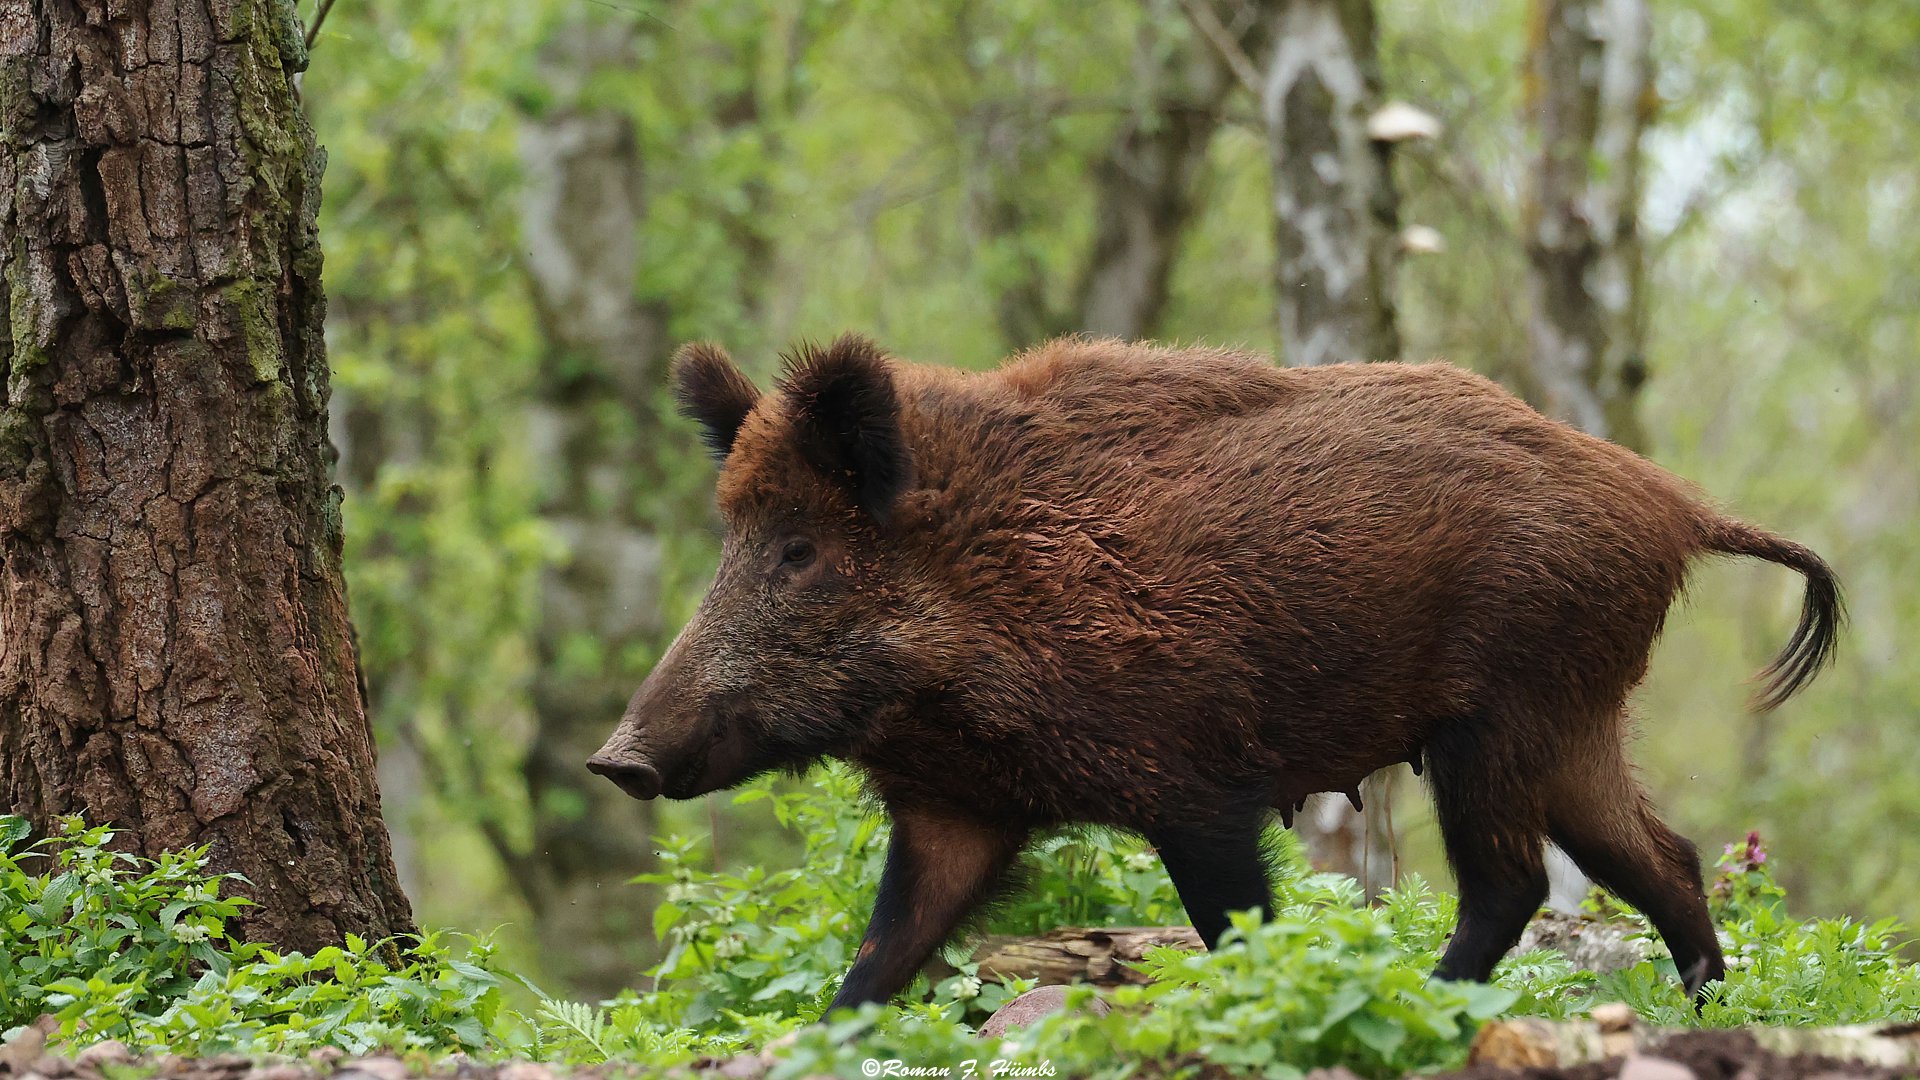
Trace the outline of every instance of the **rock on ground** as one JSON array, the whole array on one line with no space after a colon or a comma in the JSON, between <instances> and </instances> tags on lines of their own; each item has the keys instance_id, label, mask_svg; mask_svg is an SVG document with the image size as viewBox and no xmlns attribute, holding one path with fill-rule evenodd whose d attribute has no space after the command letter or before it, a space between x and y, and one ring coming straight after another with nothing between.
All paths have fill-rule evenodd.
<instances>
[{"instance_id":1,"label":"rock on ground","mask_svg":"<svg viewBox=\"0 0 1920 1080\"><path fill-rule=\"evenodd\" d=\"M1017 996L1002 1006L976 1032L981 1039L1002 1040L1013 1031L1029 1027L1043 1017L1065 1009L1066 986L1053 985L1039 987ZM1105 1015L1110 1008L1105 1001L1095 996L1089 1006L1094 1015Z\"/></svg>"}]
</instances>

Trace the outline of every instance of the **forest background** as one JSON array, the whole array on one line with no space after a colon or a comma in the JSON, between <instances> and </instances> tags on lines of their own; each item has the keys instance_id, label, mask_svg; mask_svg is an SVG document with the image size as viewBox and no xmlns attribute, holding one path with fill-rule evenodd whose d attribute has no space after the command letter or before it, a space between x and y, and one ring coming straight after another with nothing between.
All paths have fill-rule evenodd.
<instances>
[{"instance_id":1,"label":"forest background","mask_svg":"<svg viewBox=\"0 0 1920 1080\"><path fill-rule=\"evenodd\" d=\"M327 12L301 94L329 159L321 225L350 599L380 748L381 787L402 879L422 925L493 928L512 962L556 990L592 995L632 984L659 949L650 922L658 896L628 880L652 867L655 834L698 836L702 865L788 867L798 855L761 803L636 804L580 767L705 587L718 548L709 463L664 395L664 361L679 341L718 339L765 381L787 343L861 329L904 357L979 368L1052 334L1087 329L1258 349L1289 359L1276 309L1276 174L1259 86L1234 58L1267 57L1222 3L1213 29L1177 0L1043 4L995 0L745 0L346 3ZM1635 214L1618 371L1604 402L1614 431L1739 514L1816 548L1851 586L1852 622L1835 669L1777 715L1748 715L1745 682L1790 632L1800 582L1762 564L1702 565L1639 697L1638 761L1668 819L1709 853L1759 829L1800 914L1894 915L1920 925L1920 688L1920 303L1920 7L1900 0L1735 0L1660 4L1651 11L1648 93L1634 104L1634 153L1583 161L1592 175L1624 186ZM1530 333L1532 256L1544 42L1526 0L1328 4L1377 25L1378 101L1405 103L1439 122L1438 133L1394 138L1391 300L1399 359L1447 357L1541 400L1553 392ZM1391 780L1392 864L1447 881L1417 779Z\"/></svg>"}]
</instances>

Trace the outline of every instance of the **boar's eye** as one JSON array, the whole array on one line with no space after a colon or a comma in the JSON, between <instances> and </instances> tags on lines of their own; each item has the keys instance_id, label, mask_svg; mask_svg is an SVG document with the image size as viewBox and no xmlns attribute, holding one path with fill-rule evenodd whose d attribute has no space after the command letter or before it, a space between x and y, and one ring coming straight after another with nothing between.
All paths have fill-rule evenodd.
<instances>
[{"instance_id":1,"label":"boar's eye","mask_svg":"<svg viewBox=\"0 0 1920 1080\"><path fill-rule=\"evenodd\" d=\"M793 568L802 568L812 563L815 557L815 545L805 538L794 538L786 542L781 552L781 562L784 567Z\"/></svg>"}]
</instances>

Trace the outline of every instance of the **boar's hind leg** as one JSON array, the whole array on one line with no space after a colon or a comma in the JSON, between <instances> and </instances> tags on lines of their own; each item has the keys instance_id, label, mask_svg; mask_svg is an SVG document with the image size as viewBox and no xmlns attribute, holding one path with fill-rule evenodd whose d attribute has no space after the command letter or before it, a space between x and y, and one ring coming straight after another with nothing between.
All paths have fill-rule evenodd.
<instances>
[{"instance_id":1,"label":"boar's hind leg","mask_svg":"<svg viewBox=\"0 0 1920 1080\"><path fill-rule=\"evenodd\" d=\"M908 985L929 957L995 888L1026 840L1025 832L895 807L892 812L893 832L875 906L855 961L828 1010L888 1000Z\"/></svg>"},{"instance_id":2,"label":"boar's hind leg","mask_svg":"<svg viewBox=\"0 0 1920 1080\"><path fill-rule=\"evenodd\" d=\"M1724 976L1724 960L1707 906L1696 848L1660 821L1622 753L1616 725L1608 725L1585 741L1584 752L1573 754L1558 776L1548 801L1550 836L1588 876L1646 915L1666 943L1686 988L1699 1001L1704 986Z\"/></svg>"},{"instance_id":3,"label":"boar's hind leg","mask_svg":"<svg viewBox=\"0 0 1920 1080\"><path fill-rule=\"evenodd\" d=\"M1536 789L1527 782L1528 770L1512 761L1487 736L1498 732L1477 718L1455 721L1425 747L1429 779L1447 856L1456 876L1460 898L1457 925L1434 975L1453 980L1486 981L1501 958L1517 943L1528 922L1545 900L1549 889L1543 858L1545 823Z\"/></svg>"},{"instance_id":4,"label":"boar's hind leg","mask_svg":"<svg viewBox=\"0 0 1920 1080\"><path fill-rule=\"evenodd\" d=\"M1156 847L1194 927L1209 949L1215 948L1222 933L1230 926L1229 913L1258 907L1269 920L1272 916L1270 874L1261 842L1265 812L1243 819L1235 818L1204 826L1167 827L1147 832L1147 839Z\"/></svg>"}]
</instances>

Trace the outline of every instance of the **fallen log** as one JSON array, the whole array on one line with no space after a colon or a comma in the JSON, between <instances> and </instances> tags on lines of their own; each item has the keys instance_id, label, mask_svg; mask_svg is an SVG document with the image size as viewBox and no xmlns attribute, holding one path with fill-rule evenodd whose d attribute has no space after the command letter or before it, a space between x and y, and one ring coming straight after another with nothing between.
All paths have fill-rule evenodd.
<instances>
[{"instance_id":1,"label":"fallen log","mask_svg":"<svg viewBox=\"0 0 1920 1080\"><path fill-rule=\"evenodd\" d=\"M982 942L974 952L980 978L1000 982L1028 978L1042 985L1089 983L1097 986L1144 985L1149 979L1136 967L1149 949L1162 946L1198 951L1202 944L1191 927L1126 927L1118 928L1061 928L1036 937L993 936Z\"/></svg>"},{"instance_id":2,"label":"fallen log","mask_svg":"<svg viewBox=\"0 0 1920 1080\"><path fill-rule=\"evenodd\" d=\"M1147 983L1136 967L1149 949L1162 946L1198 951L1202 943L1190 926L1157 927L1059 928L1036 937L990 936L978 944L972 953L982 979L1001 982L1027 978L1042 986L1080 982L1101 986ZM1514 955L1545 947L1561 953L1578 969L1604 973L1632 966L1648 957L1646 941L1634 935L1635 927L1543 910L1530 924ZM928 970L936 980L952 972L945 967Z\"/></svg>"}]
</instances>

